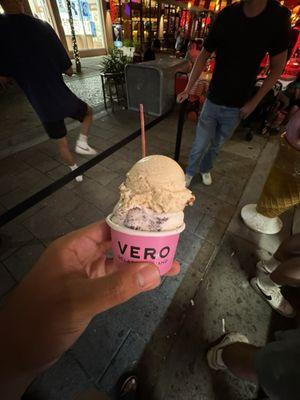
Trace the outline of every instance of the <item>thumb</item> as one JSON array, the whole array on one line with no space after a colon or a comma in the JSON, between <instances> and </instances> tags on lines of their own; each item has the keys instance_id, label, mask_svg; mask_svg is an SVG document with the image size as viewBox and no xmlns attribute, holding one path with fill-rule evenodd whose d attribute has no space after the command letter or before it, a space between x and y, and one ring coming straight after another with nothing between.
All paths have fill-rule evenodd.
<instances>
[{"instance_id":1,"label":"thumb","mask_svg":"<svg viewBox=\"0 0 300 400\"><path fill-rule=\"evenodd\" d=\"M95 279L88 280L85 290L87 311L92 315L99 313L125 302L139 293L153 289L159 285L161 281L159 270L154 264L144 263L135 263L121 265L119 270L109 275Z\"/></svg>"}]
</instances>

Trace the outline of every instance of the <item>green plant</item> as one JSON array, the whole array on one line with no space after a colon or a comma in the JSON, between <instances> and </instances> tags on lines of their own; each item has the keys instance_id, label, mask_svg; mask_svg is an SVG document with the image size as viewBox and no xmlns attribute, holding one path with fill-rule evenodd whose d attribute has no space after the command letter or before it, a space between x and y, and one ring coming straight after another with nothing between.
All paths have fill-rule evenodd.
<instances>
[{"instance_id":1,"label":"green plant","mask_svg":"<svg viewBox=\"0 0 300 400\"><path fill-rule=\"evenodd\" d=\"M110 49L109 50L109 54L103 58L100 64L100 72L103 73L123 73L126 65L133 62L132 58L124 55L122 51L122 50L116 48L112 48Z\"/></svg>"},{"instance_id":2,"label":"green plant","mask_svg":"<svg viewBox=\"0 0 300 400\"><path fill-rule=\"evenodd\" d=\"M132 40L128 39L124 39L123 42L123 46L126 47L133 47L133 43Z\"/></svg>"}]
</instances>

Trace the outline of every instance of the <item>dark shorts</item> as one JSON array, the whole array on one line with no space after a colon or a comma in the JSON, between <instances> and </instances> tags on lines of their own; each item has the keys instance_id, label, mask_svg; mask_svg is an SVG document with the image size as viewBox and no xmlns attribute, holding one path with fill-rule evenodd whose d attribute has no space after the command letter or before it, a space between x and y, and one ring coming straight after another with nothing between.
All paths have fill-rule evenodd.
<instances>
[{"instance_id":1,"label":"dark shorts","mask_svg":"<svg viewBox=\"0 0 300 400\"><path fill-rule=\"evenodd\" d=\"M57 121L43 122L43 125L46 132L51 139L58 139L62 138L66 136L67 132L64 120L61 120ZM84 102L80 100L78 103L77 109L75 110L74 114L67 116L73 119L77 120L82 123L84 119L88 112L88 105Z\"/></svg>"},{"instance_id":2,"label":"dark shorts","mask_svg":"<svg viewBox=\"0 0 300 400\"><path fill-rule=\"evenodd\" d=\"M258 352L256 358L256 367L259 382L262 387L271 400L295 400L300 398L300 329L296 329L283 332L278 332L276 335L276 341L269 343Z\"/></svg>"}]
</instances>

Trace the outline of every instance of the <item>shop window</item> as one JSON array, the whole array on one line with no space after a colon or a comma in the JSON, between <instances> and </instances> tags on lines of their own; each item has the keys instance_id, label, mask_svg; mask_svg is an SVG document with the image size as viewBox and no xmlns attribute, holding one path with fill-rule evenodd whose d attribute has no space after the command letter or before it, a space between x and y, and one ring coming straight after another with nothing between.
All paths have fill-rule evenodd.
<instances>
[{"instance_id":1,"label":"shop window","mask_svg":"<svg viewBox=\"0 0 300 400\"><path fill-rule=\"evenodd\" d=\"M73 20L77 43L79 50L88 50L101 48L105 47L103 31L103 24L101 16L100 0L75 0L71 2ZM72 50L72 38L67 5L65 0L56 0L59 12L66 38L69 50Z\"/></svg>"},{"instance_id":2,"label":"shop window","mask_svg":"<svg viewBox=\"0 0 300 400\"><path fill-rule=\"evenodd\" d=\"M54 27L53 19L51 13L50 9L46 1L44 0L29 0L29 3L33 16L37 18L47 22Z\"/></svg>"}]
</instances>

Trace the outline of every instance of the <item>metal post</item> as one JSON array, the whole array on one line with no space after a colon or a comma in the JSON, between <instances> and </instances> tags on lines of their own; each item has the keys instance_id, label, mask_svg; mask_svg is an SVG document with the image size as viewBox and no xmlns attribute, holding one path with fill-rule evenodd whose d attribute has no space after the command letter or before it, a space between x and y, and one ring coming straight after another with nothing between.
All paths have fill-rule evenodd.
<instances>
[{"instance_id":1,"label":"metal post","mask_svg":"<svg viewBox=\"0 0 300 400\"><path fill-rule=\"evenodd\" d=\"M180 155L181 145L183 128L185 119L186 109L188 104L188 100L186 100L181 104L180 108L178 121L177 130L176 142L175 149L175 153L174 157L175 161L179 162Z\"/></svg>"}]
</instances>

